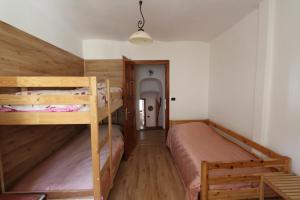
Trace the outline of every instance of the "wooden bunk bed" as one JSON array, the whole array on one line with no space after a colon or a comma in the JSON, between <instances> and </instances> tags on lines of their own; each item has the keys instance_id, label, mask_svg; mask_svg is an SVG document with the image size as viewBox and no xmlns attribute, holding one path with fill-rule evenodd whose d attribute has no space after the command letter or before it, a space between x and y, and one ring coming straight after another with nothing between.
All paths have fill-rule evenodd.
<instances>
[{"instance_id":1,"label":"wooden bunk bed","mask_svg":"<svg viewBox=\"0 0 300 200\"><path fill-rule=\"evenodd\" d=\"M63 124L67 125L74 124L90 125L90 137L93 186L91 190L53 191L49 193L46 191L37 191L47 193L49 197L62 198L81 196L93 195L95 200L106 199L108 194L104 194L101 190L101 178L106 171L109 170L110 184L109 189L111 189L114 175L112 149L112 120L111 113L122 107L123 102L119 92L111 92L110 84L109 80L106 80L106 99L105 104L101 107L98 106L97 85L96 77L0 77L0 87L3 88L65 88L87 88L89 93L82 95L51 94L47 95L26 95L4 94L0 94L0 105L79 105L88 105L89 109L84 111L72 112L0 112L0 125L52 125ZM108 118L108 135L102 139L99 133L99 124L104 118ZM5 177L3 177L3 169L0 156L0 180L2 193L19 193L6 191L5 182ZM104 164L100 162L100 154L102 149L108 145L109 151L108 158Z\"/></svg>"},{"instance_id":2,"label":"wooden bunk bed","mask_svg":"<svg viewBox=\"0 0 300 200\"><path fill-rule=\"evenodd\" d=\"M261 175L276 172L290 173L290 158L281 155L253 141L210 120L178 120L170 122L171 128L168 137L167 143L175 162L175 163L187 192L186 199L199 199L203 200L212 199L259 199L259 185ZM266 189L266 197L276 197L276 194L269 189ZM205 149L205 152L201 152L200 149Z\"/></svg>"}]
</instances>

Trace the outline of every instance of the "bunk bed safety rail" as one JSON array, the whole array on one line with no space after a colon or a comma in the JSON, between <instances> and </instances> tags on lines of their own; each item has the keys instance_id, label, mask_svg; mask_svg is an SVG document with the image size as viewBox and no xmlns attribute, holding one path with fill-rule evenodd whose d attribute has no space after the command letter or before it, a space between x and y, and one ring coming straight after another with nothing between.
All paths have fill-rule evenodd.
<instances>
[{"instance_id":1,"label":"bunk bed safety rail","mask_svg":"<svg viewBox=\"0 0 300 200\"><path fill-rule=\"evenodd\" d=\"M90 105L96 101L97 93L92 92L92 87L96 87L96 85L92 85L92 80L96 77L10 77L0 77L0 88L5 88L79 88L83 87L88 88L91 92L90 94L84 95L53 94L49 95L26 95L4 94L0 94L0 105L77 105ZM91 123L89 112L33 112L0 112L0 125L32 125L36 124L40 125L45 124L89 124Z\"/></svg>"}]
</instances>

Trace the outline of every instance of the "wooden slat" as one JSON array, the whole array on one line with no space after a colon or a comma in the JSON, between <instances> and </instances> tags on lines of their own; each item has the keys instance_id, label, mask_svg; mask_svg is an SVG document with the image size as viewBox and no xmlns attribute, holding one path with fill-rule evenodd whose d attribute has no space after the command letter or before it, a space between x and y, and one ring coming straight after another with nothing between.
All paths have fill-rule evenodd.
<instances>
[{"instance_id":1,"label":"wooden slat","mask_svg":"<svg viewBox=\"0 0 300 200\"><path fill-rule=\"evenodd\" d=\"M242 168L261 167L275 167L282 166L285 164L284 159L278 159L274 160L270 160L266 161L262 160L241 161L233 162L209 162L208 164L208 168L209 170L218 169L229 169Z\"/></svg>"},{"instance_id":2,"label":"wooden slat","mask_svg":"<svg viewBox=\"0 0 300 200\"><path fill-rule=\"evenodd\" d=\"M90 122L90 116L89 112L10 112L8 113L4 112L0 112L0 124L3 125L37 125L58 124L89 124Z\"/></svg>"},{"instance_id":3,"label":"wooden slat","mask_svg":"<svg viewBox=\"0 0 300 200\"><path fill-rule=\"evenodd\" d=\"M283 197L283 198L288 199L300 199L300 177L298 176L285 174L285 175L272 176L268 176L268 175L263 177L263 183L267 184L267 185Z\"/></svg>"},{"instance_id":4,"label":"wooden slat","mask_svg":"<svg viewBox=\"0 0 300 200\"><path fill-rule=\"evenodd\" d=\"M16 95L0 95L0 105L28 105L26 104L33 105L64 105L85 104L89 104L89 96L87 95L26 95L22 96Z\"/></svg>"},{"instance_id":5,"label":"wooden slat","mask_svg":"<svg viewBox=\"0 0 300 200\"><path fill-rule=\"evenodd\" d=\"M15 77L3 76L1 77L0 78L0 87L89 87L89 77L32 77L34 76L28 77L20 77L22 76Z\"/></svg>"},{"instance_id":6,"label":"wooden slat","mask_svg":"<svg viewBox=\"0 0 300 200\"><path fill-rule=\"evenodd\" d=\"M253 199L258 198L259 194L259 192L258 188L252 188L250 189L230 190L210 190L208 193L208 199L228 199L232 200L239 199Z\"/></svg>"},{"instance_id":7,"label":"wooden slat","mask_svg":"<svg viewBox=\"0 0 300 200\"><path fill-rule=\"evenodd\" d=\"M213 177L209 177L208 181L210 185L223 184L237 183L248 182L246 183L253 182L258 182L260 180L260 176L250 175L245 175L243 176L229 176Z\"/></svg>"}]
</instances>

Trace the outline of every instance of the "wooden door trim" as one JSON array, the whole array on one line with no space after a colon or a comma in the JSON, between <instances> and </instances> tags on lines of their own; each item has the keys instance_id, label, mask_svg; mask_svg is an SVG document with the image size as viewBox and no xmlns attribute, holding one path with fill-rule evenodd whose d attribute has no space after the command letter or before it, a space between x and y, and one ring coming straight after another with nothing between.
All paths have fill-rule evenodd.
<instances>
[{"instance_id":1,"label":"wooden door trim","mask_svg":"<svg viewBox=\"0 0 300 200\"><path fill-rule=\"evenodd\" d=\"M139 98L142 99L144 102L144 130L147 126L145 125L147 124L146 121L146 98Z\"/></svg>"},{"instance_id":2,"label":"wooden door trim","mask_svg":"<svg viewBox=\"0 0 300 200\"><path fill-rule=\"evenodd\" d=\"M145 64L148 65L164 65L165 67L165 93L166 105L165 116L165 120L166 138L169 129L169 125L170 103L170 77L169 73L170 61L168 60L132 60L136 66L137 65Z\"/></svg>"}]
</instances>

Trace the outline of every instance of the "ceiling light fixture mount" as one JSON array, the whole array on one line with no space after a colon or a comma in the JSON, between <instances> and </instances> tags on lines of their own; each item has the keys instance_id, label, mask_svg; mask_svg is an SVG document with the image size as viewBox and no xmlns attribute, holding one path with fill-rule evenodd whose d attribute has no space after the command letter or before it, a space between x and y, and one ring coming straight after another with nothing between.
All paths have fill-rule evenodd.
<instances>
[{"instance_id":1,"label":"ceiling light fixture mount","mask_svg":"<svg viewBox=\"0 0 300 200\"><path fill-rule=\"evenodd\" d=\"M129 41L134 44L151 44L153 41L152 37L147 33L144 31L145 19L142 10L142 4L143 4L142 0L139 1L140 12L142 19L138 21L138 31L134 33L129 37Z\"/></svg>"}]
</instances>

